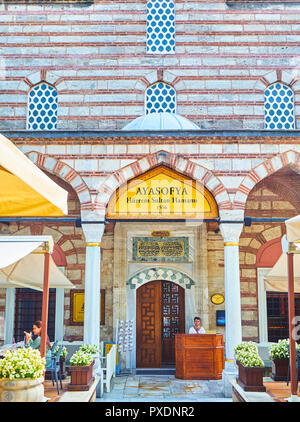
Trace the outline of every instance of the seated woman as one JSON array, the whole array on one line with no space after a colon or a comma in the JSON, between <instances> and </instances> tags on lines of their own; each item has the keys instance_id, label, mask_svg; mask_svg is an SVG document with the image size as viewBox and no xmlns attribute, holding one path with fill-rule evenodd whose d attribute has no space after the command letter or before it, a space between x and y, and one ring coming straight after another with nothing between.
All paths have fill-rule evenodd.
<instances>
[{"instance_id":1,"label":"seated woman","mask_svg":"<svg viewBox=\"0 0 300 422\"><path fill-rule=\"evenodd\" d=\"M36 337L33 341L32 337L32 333L27 333L29 332L24 331L25 337L25 347L30 347L33 349L40 349L41 337L42 322L40 321L35 321L33 324L33 333ZM47 334L46 347L46 368L50 367L51 365L51 346L50 341L48 336Z\"/></svg>"}]
</instances>

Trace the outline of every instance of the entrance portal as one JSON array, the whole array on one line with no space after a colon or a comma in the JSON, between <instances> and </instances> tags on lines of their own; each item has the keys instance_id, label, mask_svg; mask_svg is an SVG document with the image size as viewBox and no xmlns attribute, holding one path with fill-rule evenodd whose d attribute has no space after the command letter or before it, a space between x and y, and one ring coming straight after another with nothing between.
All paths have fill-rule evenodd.
<instances>
[{"instance_id":1,"label":"entrance portal","mask_svg":"<svg viewBox=\"0 0 300 422\"><path fill-rule=\"evenodd\" d=\"M136 343L137 347L136 364L137 368L159 368L163 366L171 365L175 363L175 333L184 333L185 329L185 292L183 288L173 282L167 281L152 281L140 287L137 291Z\"/></svg>"}]
</instances>

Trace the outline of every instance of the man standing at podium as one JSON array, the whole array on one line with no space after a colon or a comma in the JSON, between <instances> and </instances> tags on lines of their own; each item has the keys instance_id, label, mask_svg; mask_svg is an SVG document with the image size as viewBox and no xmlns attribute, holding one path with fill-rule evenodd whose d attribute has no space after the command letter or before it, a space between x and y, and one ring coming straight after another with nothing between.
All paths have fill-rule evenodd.
<instances>
[{"instance_id":1,"label":"man standing at podium","mask_svg":"<svg viewBox=\"0 0 300 422\"><path fill-rule=\"evenodd\" d=\"M189 334L203 334L205 333L205 329L201 326L201 319L199 317L195 317L194 320L194 326L190 327L189 332Z\"/></svg>"}]
</instances>

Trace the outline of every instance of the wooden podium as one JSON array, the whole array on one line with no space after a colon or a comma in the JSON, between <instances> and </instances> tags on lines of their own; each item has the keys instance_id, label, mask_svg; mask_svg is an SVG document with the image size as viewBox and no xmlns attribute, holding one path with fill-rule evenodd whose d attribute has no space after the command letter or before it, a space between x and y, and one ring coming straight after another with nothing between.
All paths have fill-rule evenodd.
<instances>
[{"instance_id":1,"label":"wooden podium","mask_svg":"<svg viewBox=\"0 0 300 422\"><path fill-rule=\"evenodd\" d=\"M214 379L222 379L222 371L224 368L224 349L223 334L219 333L214 334L175 334L175 342L176 378L185 379L203 379L207 380Z\"/></svg>"}]
</instances>

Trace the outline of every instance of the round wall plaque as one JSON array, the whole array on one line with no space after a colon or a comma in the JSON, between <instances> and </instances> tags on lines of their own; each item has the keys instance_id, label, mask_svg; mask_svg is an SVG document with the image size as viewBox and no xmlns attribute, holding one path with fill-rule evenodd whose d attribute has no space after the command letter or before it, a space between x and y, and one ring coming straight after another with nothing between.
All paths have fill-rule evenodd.
<instances>
[{"instance_id":1,"label":"round wall plaque","mask_svg":"<svg viewBox=\"0 0 300 422\"><path fill-rule=\"evenodd\" d=\"M221 294L215 294L211 296L211 302L215 304L222 304L224 301L224 296Z\"/></svg>"}]
</instances>

